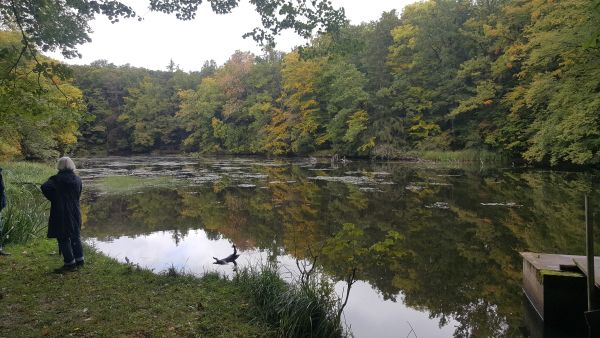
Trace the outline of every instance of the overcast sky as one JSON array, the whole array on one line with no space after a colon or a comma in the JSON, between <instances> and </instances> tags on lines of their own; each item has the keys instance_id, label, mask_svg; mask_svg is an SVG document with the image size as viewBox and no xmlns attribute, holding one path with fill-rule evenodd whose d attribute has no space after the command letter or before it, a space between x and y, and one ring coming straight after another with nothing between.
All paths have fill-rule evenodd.
<instances>
[{"instance_id":1,"label":"overcast sky","mask_svg":"<svg viewBox=\"0 0 600 338\"><path fill-rule=\"evenodd\" d=\"M81 59L64 60L58 52L50 55L67 63L88 64L94 60L103 59L118 65L129 63L133 66L164 70L171 59L185 71L200 70L205 60L213 59L221 66L236 50L251 51L260 55L260 48L251 38L243 39L242 35L260 24L259 17L247 1L242 0L241 5L230 14L222 15L213 14L208 3L202 3L194 21L179 21L173 15L151 12L146 8L148 1L132 0L122 1L131 5L144 19L141 23L136 20L124 20L113 25L102 15L90 24L94 32L91 36L93 42L82 45L78 49L83 56ZM377 20L383 12L395 9L400 13L403 7L416 0L332 0L335 7L345 7L347 18L354 24ZM291 32L285 32L277 41L277 50L288 51L304 42L301 38Z\"/></svg>"}]
</instances>

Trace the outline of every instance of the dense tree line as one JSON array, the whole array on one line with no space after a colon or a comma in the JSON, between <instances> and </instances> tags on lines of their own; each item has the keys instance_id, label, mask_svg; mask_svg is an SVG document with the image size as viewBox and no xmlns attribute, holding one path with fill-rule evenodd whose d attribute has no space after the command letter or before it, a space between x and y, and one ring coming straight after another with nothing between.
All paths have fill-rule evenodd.
<instances>
[{"instance_id":1,"label":"dense tree line","mask_svg":"<svg viewBox=\"0 0 600 338\"><path fill-rule=\"evenodd\" d=\"M87 103L87 114L90 118L80 126L79 151L95 154L121 154L146 152L157 149L166 150L177 150L185 135L183 124L175 115L180 104L178 93L198 86L205 71L211 72L216 66L207 62L204 72L186 73L178 69L171 63L169 71L150 71L146 69L127 66L117 67L105 61L97 61L88 66L74 66L75 77L73 82L82 89Z\"/></svg>"},{"instance_id":2,"label":"dense tree line","mask_svg":"<svg viewBox=\"0 0 600 338\"><path fill-rule=\"evenodd\" d=\"M335 32L319 36L308 45L286 54L270 50L259 56L237 51L222 67L208 61L200 72L187 73L176 69L172 63L167 71L153 71L125 66L118 67L103 61L74 69L74 84L82 90L88 109L81 124L78 147L80 152L125 154L158 151L280 155L333 154L352 156L402 157L408 152L432 150L446 151L468 149L494 151L542 164L597 165L600 161L600 53L597 42L600 31L600 12L596 2L581 0L566 1L524 0L432 0L408 5L399 16L396 12L385 13L375 22L347 26Z\"/></svg>"}]
</instances>

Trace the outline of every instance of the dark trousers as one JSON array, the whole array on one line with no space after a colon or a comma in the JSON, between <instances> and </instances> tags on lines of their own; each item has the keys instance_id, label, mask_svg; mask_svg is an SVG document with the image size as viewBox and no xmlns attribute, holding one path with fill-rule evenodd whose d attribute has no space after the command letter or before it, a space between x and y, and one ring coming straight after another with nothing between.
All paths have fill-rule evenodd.
<instances>
[{"instance_id":1,"label":"dark trousers","mask_svg":"<svg viewBox=\"0 0 600 338\"><path fill-rule=\"evenodd\" d=\"M3 225L1 216L1 212L0 215L0 250L1 252L3 248L3 244L4 238L2 235L3 229Z\"/></svg>"},{"instance_id":2,"label":"dark trousers","mask_svg":"<svg viewBox=\"0 0 600 338\"><path fill-rule=\"evenodd\" d=\"M58 242L59 248L63 256L65 265L73 264L76 262L80 262L84 260L82 244L79 237L69 237L65 238L57 238Z\"/></svg>"}]
</instances>

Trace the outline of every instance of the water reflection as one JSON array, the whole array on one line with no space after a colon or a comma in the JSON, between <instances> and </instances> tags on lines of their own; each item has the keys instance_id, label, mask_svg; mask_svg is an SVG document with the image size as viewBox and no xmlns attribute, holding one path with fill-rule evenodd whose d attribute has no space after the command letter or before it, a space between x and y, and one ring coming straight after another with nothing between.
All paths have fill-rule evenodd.
<instances>
[{"instance_id":1,"label":"water reflection","mask_svg":"<svg viewBox=\"0 0 600 338\"><path fill-rule=\"evenodd\" d=\"M521 336L523 312L521 301L521 260L517 252L524 250L581 255L584 250L582 197L587 191L596 205L600 199L593 185L595 176L588 173L545 172L494 168L486 169L446 168L422 164L401 164L357 162L336 168L327 163L316 163L307 160L277 161L248 158L211 158L192 160L188 158L126 159L84 160L82 176L93 189L86 194L86 232L101 250L123 260L126 255L134 263L160 270L173 266L196 272L218 268L222 273L231 273L231 267L214 267L212 257L223 257L231 253L231 242L243 253L237 263L249 264L253 259L278 260L285 265L317 253L323 269L336 280L343 280L354 266L360 280L353 292L345 315L356 336L369 336L380 328L382 336L407 336L412 324L418 336L469 336L486 337ZM134 190L121 189L113 194L108 176L125 175L147 178L170 176L180 183L164 185L136 185Z\"/></svg>"},{"instance_id":2,"label":"water reflection","mask_svg":"<svg viewBox=\"0 0 600 338\"><path fill-rule=\"evenodd\" d=\"M174 267L178 271L200 275L207 272L216 272L230 277L234 275L233 265L221 266L213 264L212 255L225 255L231 251L231 243L225 239L209 239L209 235L204 230L191 230L182 239L178 231L159 231L135 237L124 236L107 241L92 239L88 242L103 252L123 263L131 262L158 272ZM400 302L384 300L376 290L366 282L359 281L352 286L352 293L344 312L344 319L356 337L392 337L405 336L412 326L417 333L425 337L451 337L454 329L451 325L441 328L433 324L426 311L413 309ZM241 256L238 260L239 267L249 267L267 261L272 254L268 250L249 249L240 252ZM280 255L275 259L279 264L282 276L289 279L291 274L296 274L295 258L289 255ZM340 296L345 292L346 283L338 282L334 287Z\"/></svg>"},{"instance_id":3,"label":"water reflection","mask_svg":"<svg viewBox=\"0 0 600 338\"><path fill-rule=\"evenodd\" d=\"M216 266L212 257L224 256L231 251L231 244L226 240L209 239L209 235L204 230L191 230L183 236L176 230L173 231L159 231L146 235L133 237L127 236L118 237L109 241L104 241L90 238L89 243L104 252L122 262L126 262L125 256L130 261L158 272L165 271L172 267L179 271L190 273L201 274L205 272L217 272L229 276L233 276L232 265L226 266ZM239 260L240 266L249 266L267 258L263 250L247 250L242 252L242 256Z\"/></svg>"}]
</instances>

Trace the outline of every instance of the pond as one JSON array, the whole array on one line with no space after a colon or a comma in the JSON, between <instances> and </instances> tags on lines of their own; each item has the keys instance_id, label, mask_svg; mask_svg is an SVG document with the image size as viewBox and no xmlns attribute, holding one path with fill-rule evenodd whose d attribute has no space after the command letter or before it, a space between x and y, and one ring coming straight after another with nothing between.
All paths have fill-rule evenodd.
<instances>
[{"instance_id":1,"label":"pond","mask_svg":"<svg viewBox=\"0 0 600 338\"><path fill-rule=\"evenodd\" d=\"M344 296L350 271L356 267L356 282L352 287L344 314L345 323L356 337L451 337L455 336L516 337L527 335L526 315L521 288L522 262L518 251L572 254L585 254L583 195L589 193L593 210L598 210L599 194L591 188L599 175L588 172L560 172L479 165L472 167L417 163L355 161L343 164L313 158L273 159L246 157L116 157L77 160L85 187L83 207L84 236L101 251L123 262L128 261L158 272L173 268L200 275L210 270L233 277L233 265L214 265L213 257L222 258L232 253L232 243L238 248L240 266L250 266L269 261L278 262L283 276L298 273L297 263L316 262L321 271L336 283L336 291ZM600 246L600 235L595 242Z\"/></svg>"}]
</instances>

